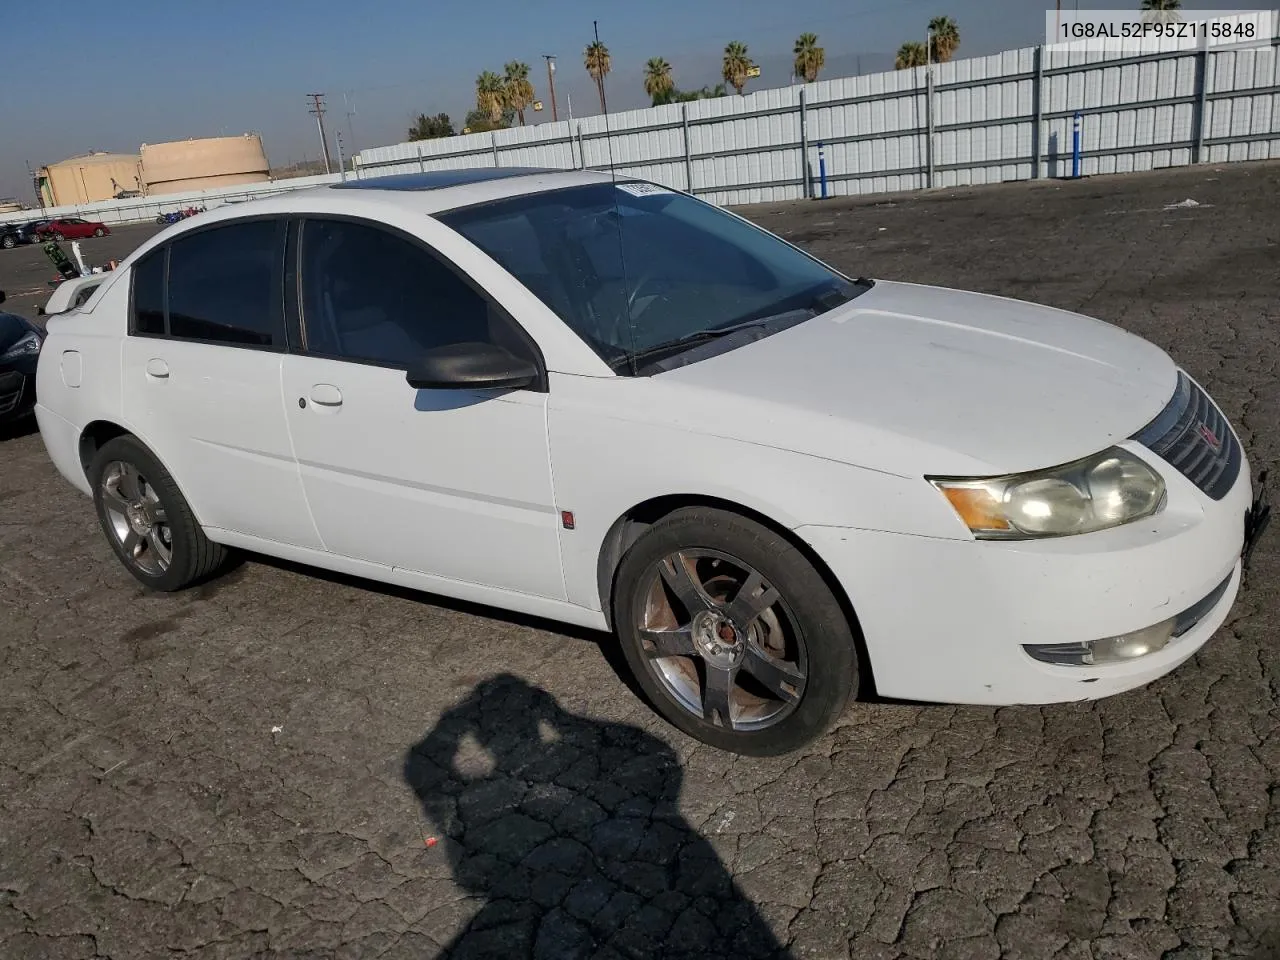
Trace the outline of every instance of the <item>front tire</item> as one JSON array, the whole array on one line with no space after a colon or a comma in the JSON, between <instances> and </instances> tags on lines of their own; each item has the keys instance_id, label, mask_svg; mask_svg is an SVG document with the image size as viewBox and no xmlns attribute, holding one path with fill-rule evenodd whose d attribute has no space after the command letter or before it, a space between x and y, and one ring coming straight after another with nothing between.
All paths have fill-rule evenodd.
<instances>
[{"instance_id":1,"label":"front tire","mask_svg":"<svg viewBox=\"0 0 1280 960\"><path fill-rule=\"evenodd\" d=\"M673 725L702 742L733 753L765 757L791 752L821 737L846 708L858 683L858 664L853 630L838 600L814 566L791 543L763 525L736 514L705 508L686 508L657 521L628 551L618 568L613 598L614 621L628 664L652 705Z\"/></svg>"},{"instance_id":2,"label":"front tire","mask_svg":"<svg viewBox=\"0 0 1280 960\"><path fill-rule=\"evenodd\" d=\"M227 549L208 540L173 478L158 460L137 438L125 435L108 441L97 452L88 471L99 521L111 547L127 570L144 585L156 591L171 592L186 588L217 573L227 561Z\"/></svg>"},{"instance_id":3,"label":"front tire","mask_svg":"<svg viewBox=\"0 0 1280 960\"><path fill-rule=\"evenodd\" d=\"M16 245L16 239L11 235L6 235L2 238L0 238L0 245L5 249L13 249Z\"/></svg>"},{"instance_id":4,"label":"front tire","mask_svg":"<svg viewBox=\"0 0 1280 960\"><path fill-rule=\"evenodd\" d=\"M105 232L103 228L99 227L94 229L93 236L96 238L100 238L104 236Z\"/></svg>"},{"instance_id":5,"label":"front tire","mask_svg":"<svg viewBox=\"0 0 1280 960\"><path fill-rule=\"evenodd\" d=\"M64 242L66 238L61 232L53 234L53 239L58 242Z\"/></svg>"}]
</instances>

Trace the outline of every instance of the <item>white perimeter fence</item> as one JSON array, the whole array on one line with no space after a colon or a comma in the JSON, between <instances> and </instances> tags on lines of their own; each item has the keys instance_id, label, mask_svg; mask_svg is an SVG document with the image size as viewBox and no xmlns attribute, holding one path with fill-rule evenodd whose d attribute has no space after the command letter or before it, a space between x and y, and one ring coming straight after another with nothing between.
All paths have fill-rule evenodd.
<instances>
[{"instance_id":1,"label":"white perimeter fence","mask_svg":"<svg viewBox=\"0 0 1280 960\"><path fill-rule=\"evenodd\" d=\"M718 204L744 204L822 196L835 196L1072 175L1073 122L1080 114L1081 175L1134 171L1199 163L1280 158L1280 37L1268 45L1246 49L1197 49L1135 55L1080 50L1066 44L1027 48L918 68L847 78L553 123L368 149L357 155L357 177L433 170L501 166L607 169L690 191ZM339 180L338 174L196 193L56 208L45 214L90 216L112 223L147 221L161 212L193 205L209 206ZM29 213L0 217L0 222L33 218Z\"/></svg>"}]
</instances>

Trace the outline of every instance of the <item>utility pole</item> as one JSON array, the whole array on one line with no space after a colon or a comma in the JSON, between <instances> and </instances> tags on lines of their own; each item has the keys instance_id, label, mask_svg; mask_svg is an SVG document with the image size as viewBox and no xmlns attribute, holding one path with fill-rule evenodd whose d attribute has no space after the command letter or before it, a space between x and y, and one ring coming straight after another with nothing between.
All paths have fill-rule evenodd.
<instances>
[{"instance_id":1,"label":"utility pole","mask_svg":"<svg viewBox=\"0 0 1280 960\"><path fill-rule=\"evenodd\" d=\"M555 66L555 55L542 55L547 64L550 95L552 102L553 122L558 121L558 115L557 102L554 82Z\"/></svg>"},{"instance_id":2,"label":"utility pole","mask_svg":"<svg viewBox=\"0 0 1280 960\"><path fill-rule=\"evenodd\" d=\"M345 181L346 177L346 169L343 154L343 143L340 129L335 132L338 161L341 180Z\"/></svg>"},{"instance_id":3,"label":"utility pole","mask_svg":"<svg viewBox=\"0 0 1280 960\"><path fill-rule=\"evenodd\" d=\"M308 111L316 116L321 142L326 174L332 173L330 154L324 122L325 107L323 103L324 93L312 93L307 95L313 102L313 107Z\"/></svg>"},{"instance_id":4,"label":"utility pole","mask_svg":"<svg viewBox=\"0 0 1280 960\"><path fill-rule=\"evenodd\" d=\"M344 101L345 116L347 121L349 140L351 145L351 149L355 150L356 139L354 133L353 123L352 119L356 113L352 107L348 96L348 92L344 91L343 95Z\"/></svg>"}]
</instances>

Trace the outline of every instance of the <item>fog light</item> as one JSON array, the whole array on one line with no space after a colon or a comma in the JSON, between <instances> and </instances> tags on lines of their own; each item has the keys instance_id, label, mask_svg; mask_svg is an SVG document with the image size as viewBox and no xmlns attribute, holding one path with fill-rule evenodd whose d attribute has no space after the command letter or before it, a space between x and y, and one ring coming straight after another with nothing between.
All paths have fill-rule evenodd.
<instances>
[{"instance_id":1,"label":"fog light","mask_svg":"<svg viewBox=\"0 0 1280 960\"><path fill-rule=\"evenodd\" d=\"M1090 666L1130 661L1156 652L1164 648L1172 639L1177 618L1175 617L1149 627L1116 636L1078 643L1035 645L1024 645L1023 649L1032 657L1046 663Z\"/></svg>"}]
</instances>

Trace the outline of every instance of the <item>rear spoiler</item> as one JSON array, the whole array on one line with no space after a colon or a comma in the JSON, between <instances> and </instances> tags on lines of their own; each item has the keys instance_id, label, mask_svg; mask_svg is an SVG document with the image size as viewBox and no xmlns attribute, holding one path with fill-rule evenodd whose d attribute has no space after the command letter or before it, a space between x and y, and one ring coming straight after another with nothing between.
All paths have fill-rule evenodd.
<instances>
[{"instance_id":1,"label":"rear spoiler","mask_svg":"<svg viewBox=\"0 0 1280 960\"><path fill-rule=\"evenodd\" d=\"M49 316L67 312L84 304L92 295L98 286L112 275L110 270L102 273L70 278L60 283L44 306L37 309L39 314Z\"/></svg>"}]
</instances>

